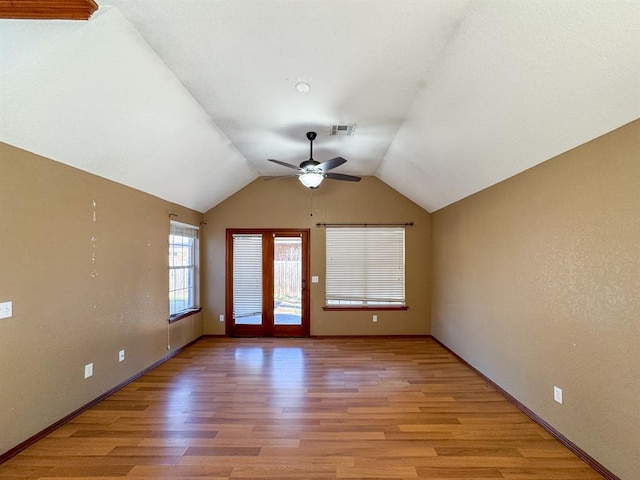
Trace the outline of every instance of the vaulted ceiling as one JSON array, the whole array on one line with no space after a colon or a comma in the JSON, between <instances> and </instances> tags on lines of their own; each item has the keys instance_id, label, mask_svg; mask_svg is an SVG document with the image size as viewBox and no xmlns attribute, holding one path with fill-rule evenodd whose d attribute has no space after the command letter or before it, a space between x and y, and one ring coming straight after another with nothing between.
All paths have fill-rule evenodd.
<instances>
[{"instance_id":1,"label":"vaulted ceiling","mask_svg":"<svg viewBox=\"0 0 640 480\"><path fill-rule=\"evenodd\" d=\"M339 155L349 160L335 172L376 176L429 211L443 207L640 117L640 0L304 0L97 0L99 8L88 21L0 19L0 140L200 211L209 209L259 176L290 173L265 159L272 158L296 164L308 158L307 130L318 131L313 157L320 162ZM354 136L328 136L331 124L356 124ZM294 85L301 80L311 85L309 93L297 93Z\"/></svg>"}]
</instances>

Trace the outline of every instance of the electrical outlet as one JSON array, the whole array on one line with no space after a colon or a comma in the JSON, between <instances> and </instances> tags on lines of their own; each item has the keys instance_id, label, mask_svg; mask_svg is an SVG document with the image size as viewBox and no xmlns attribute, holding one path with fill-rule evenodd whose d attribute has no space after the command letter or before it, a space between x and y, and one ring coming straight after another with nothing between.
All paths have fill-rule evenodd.
<instances>
[{"instance_id":1,"label":"electrical outlet","mask_svg":"<svg viewBox=\"0 0 640 480\"><path fill-rule=\"evenodd\" d=\"M555 401L560 404L563 404L563 396L562 389L556 386L554 386L554 393L553 391L554 401Z\"/></svg>"},{"instance_id":2,"label":"electrical outlet","mask_svg":"<svg viewBox=\"0 0 640 480\"><path fill-rule=\"evenodd\" d=\"M12 317L12 303L13 302L10 301L6 302L0 303L0 319L8 318Z\"/></svg>"},{"instance_id":3,"label":"electrical outlet","mask_svg":"<svg viewBox=\"0 0 640 480\"><path fill-rule=\"evenodd\" d=\"M125 351L124 349L119 351L119 355L118 358L119 362L123 362L125 359Z\"/></svg>"},{"instance_id":4,"label":"electrical outlet","mask_svg":"<svg viewBox=\"0 0 640 480\"><path fill-rule=\"evenodd\" d=\"M373 316L373 321L375 324L378 320L378 317L375 313Z\"/></svg>"},{"instance_id":5,"label":"electrical outlet","mask_svg":"<svg viewBox=\"0 0 640 480\"><path fill-rule=\"evenodd\" d=\"M220 314L219 316L219 320L220 322L224 322L225 321L225 317L224 314Z\"/></svg>"},{"instance_id":6,"label":"electrical outlet","mask_svg":"<svg viewBox=\"0 0 640 480\"><path fill-rule=\"evenodd\" d=\"M90 364L85 365L84 374L84 378L86 379L92 376L93 376L93 363L88 363Z\"/></svg>"}]
</instances>

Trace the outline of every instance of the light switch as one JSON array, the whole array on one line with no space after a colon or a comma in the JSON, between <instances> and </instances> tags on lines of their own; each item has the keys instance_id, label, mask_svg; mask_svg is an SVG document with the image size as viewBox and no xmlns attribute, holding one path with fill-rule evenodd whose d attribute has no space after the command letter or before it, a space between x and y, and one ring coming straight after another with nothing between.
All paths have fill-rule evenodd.
<instances>
[{"instance_id":1,"label":"light switch","mask_svg":"<svg viewBox=\"0 0 640 480\"><path fill-rule=\"evenodd\" d=\"M12 302L11 301L7 302L0 303L0 319L8 318L12 317Z\"/></svg>"},{"instance_id":2,"label":"light switch","mask_svg":"<svg viewBox=\"0 0 640 480\"><path fill-rule=\"evenodd\" d=\"M319 283L319 277L317 276L312 276L311 280L313 284L314 283Z\"/></svg>"}]
</instances>

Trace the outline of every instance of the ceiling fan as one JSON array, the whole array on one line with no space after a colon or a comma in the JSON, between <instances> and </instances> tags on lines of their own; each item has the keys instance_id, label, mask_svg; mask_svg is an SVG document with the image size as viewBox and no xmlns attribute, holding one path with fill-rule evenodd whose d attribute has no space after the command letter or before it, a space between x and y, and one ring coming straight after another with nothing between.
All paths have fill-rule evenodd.
<instances>
[{"instance_id":1,"label":"ceiling fan","mask_svg":"<svg viewBox=\"0 0 640 480\"><path fill-rule=\"evenodd\" d=\"M317 136L316 132L307 132L306 136L310 143L310 155L309 159L302 162L297 166L281 161L273 159L268 159L268 161L273 162L286 167L297 170L298 174L278 177L269 177L272 178L283 178L297 176L299 180L305 187L313 189L317 188L325 178L337 180L356 182L361 181L360 177L350 175L328 172L331 170L347 162L347 160L341 157L336 157L321 163L313 159L313 142Z\"/></svg>"}]
</instances>

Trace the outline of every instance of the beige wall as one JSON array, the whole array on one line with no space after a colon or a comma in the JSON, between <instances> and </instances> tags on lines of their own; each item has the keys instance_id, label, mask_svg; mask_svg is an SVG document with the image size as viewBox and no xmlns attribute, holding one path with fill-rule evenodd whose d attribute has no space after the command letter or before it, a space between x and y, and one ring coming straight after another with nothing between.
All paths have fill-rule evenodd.
<instances>
[{"instance_id":1,"label":"beige wall","mask_svg":"<svg viewBox=\"0 0 640 480\"><path fill-rule=\"evenodd\" d=\"M311 285L311 335L429 334L430 330L430 214L376 178L366 176L360 183L326 181L315 191L303 188L296 179L266 181L258 179L205 214L206 228L206 239L204 251L205 272L204 303L205 307L204 332L212 334L224 334L224 324L219 322L219 315L225 312L225 232L227 228L269 227L280 228L310 228L311 274L319 276L320 283ZM414 221L416 225L406 229L406 294L409 311L357 312L323 312L325 263L324 228L315 227L315 223L342 223L346 222L369 223L382 222L399 223ZM372 313L378 313L378 323L372 323Z\"/></svg>"},{"instance_id":2,"label":"beige wall","mask_svg":"<svg viewBox=\"0 0 640 480\"><path fill-rule=\"evenodd\" d=\"M434 274L432 320L432 334L513 395L622 479L640 478L640 121L636 121L508 180L432 214ZM564 405L553 403L553 385L563 387Z\"/></svg>"},{"instance_id":3,"label":"beige wall","mask_svg":"<svg viewBox=\"0 0 640 480\"><path fill-rule=\"evenodd\" d=\"M169 203L152 196L0 143L0 302L13 301L13 317L0 321L0 454L8 450L167 355L169 341L172 351L200 336L202 331L201 315L195 315L168 326L168 251L169 213L177 213L180 221L198 225L202 214ZM84 380L84 364L94 362L94 377ZM126 361L118 363L119 349L126 349Z\"/></svg>"}]
</instances>

